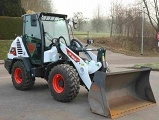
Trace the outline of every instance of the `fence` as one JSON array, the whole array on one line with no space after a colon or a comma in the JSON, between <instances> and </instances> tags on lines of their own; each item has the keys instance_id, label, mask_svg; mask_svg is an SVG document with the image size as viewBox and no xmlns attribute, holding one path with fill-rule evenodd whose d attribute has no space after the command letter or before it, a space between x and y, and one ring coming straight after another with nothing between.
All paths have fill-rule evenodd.
<instances>
[{"instance_id":1,"label":"fence","mask_svg":"<svg viewBox=\"0 0 159 120\"><path fill-rule=\"evenodd\" d=\"M88 31L85 33L77 33L75 32L74 34L70 34L70 35L79 36L87 36L88 39L90 36L90 32Z\"/></svg>"}]
</instances>

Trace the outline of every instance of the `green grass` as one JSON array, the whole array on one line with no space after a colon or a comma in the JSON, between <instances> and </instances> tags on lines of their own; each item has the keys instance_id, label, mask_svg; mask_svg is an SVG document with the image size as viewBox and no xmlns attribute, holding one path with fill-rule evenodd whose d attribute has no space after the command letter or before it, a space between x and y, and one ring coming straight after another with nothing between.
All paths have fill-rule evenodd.
<instances>
[{"instance_id":1,"label":"green grass","mask_svg":"<svg viewBox=\"0 0 159 120\"><path fill-rule=\"evenodd\" d=\"M3 59L7 58L7 54L11 45L12 41L13 40L0 40L0 60L5 60Z\"/></svg>"},{"instance_id":2,"label":"green grass","mask_svg":"<svg viewBox=\"0 0 159 120\"><path fill-rule=\"evenodd\" d=\"M141 66L153 68L151 69L155 70L159 70L159 62L155 63L151 63L143 64L137 64L132 67L136 68L140 68Z\"/></svg>"},{"instance_id":3,"label":"green grass","mask_svg":"<svg viewBox=\"0 0 159 120\"><path fill-rule=\"evenodd\" d=\"M83 32L83 31L74 31L74 33L76 37L80 38L81 39L87 38L87 35L89 38L109 37L110 34L109 33L96 33L96 32L89 32L89 35L88 32ZM80 35L80 34L86 34L86 35ZM76 35L76 34L79 34L79 35ZM88 34L88 35L87 34Z\"/></svg>"}]
</instances>

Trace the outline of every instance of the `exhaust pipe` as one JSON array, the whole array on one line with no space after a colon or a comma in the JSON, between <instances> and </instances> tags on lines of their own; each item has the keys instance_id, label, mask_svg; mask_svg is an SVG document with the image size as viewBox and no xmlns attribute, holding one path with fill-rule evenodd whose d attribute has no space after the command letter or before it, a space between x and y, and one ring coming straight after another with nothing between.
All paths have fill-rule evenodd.
<instances>
[{"instance_id":1,"label":"exhaust pipe","mask_svg":"<svg viewBox=\"0 0 159 120\"><path fill-rule=\"evenodd\" d=\"M156 101L153 94L149 81L149 77L151 69L152 68L142 68L138 70L125 71L121 72L107 73L99 71L96 72L94 76L92 85L88 94L88 99L90 106L92 112L101 115L111 118L117 118L136 111L142 109L152 106L156 105Z\"/></svg>"}]
</instances>

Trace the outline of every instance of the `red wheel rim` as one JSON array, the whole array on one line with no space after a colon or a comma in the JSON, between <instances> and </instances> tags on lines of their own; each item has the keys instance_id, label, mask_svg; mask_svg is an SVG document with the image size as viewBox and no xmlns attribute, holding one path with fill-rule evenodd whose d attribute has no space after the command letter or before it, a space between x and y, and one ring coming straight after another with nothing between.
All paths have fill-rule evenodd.
<instances>
[{"instance_id":1,"label":"red wheel rim","mask_svg":"<svg viewBox=\"0 0 159 120\"><path fill-rule=\"evenodd\" d=\"M52 85L54 89L57 93L62 93L64 90L64 80L61 74L57 74L53 77L52 82L53 80Z\"/></svg>"},{"instance_id":2,"label":"red wheel rim","mask_svg":"<svg viewBox=\"0 0 159 120\"><path fill-rule=\"evenodd\" d=\"M14 77L15 81L17 84L21 84L22 82L22 70L20 68L16 68L14 72Z\"/></svg>"}]
</instances>

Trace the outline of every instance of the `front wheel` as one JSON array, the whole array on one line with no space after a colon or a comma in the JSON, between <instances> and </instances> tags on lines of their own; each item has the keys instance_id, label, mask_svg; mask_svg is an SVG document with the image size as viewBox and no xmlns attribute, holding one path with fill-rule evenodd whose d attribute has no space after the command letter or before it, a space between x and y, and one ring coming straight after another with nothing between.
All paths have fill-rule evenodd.
<instances>
[{"instance_id":1,"label":"front wheel","mask_svg":"<svg viewBox=\"0 0 159 120\"><path fill-rule=\"evenodd\" d=\"M49 75L49 81L48 79L49 87L51 94L55 100L62 102L68 102L72 100L78 95L80 87L79 77L76 71L72 66L65 64L60 64L62 65L58 65L54 67L51 71Z\"/></svg>"}]
</instances>

